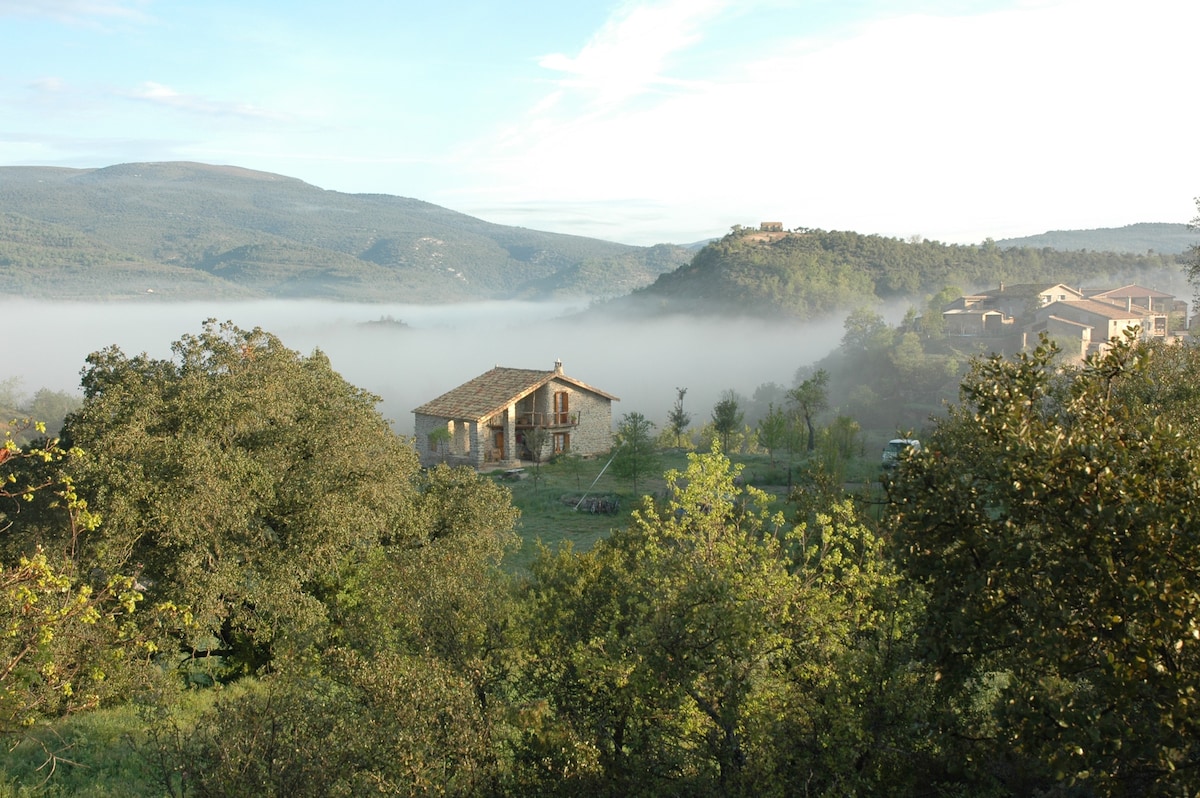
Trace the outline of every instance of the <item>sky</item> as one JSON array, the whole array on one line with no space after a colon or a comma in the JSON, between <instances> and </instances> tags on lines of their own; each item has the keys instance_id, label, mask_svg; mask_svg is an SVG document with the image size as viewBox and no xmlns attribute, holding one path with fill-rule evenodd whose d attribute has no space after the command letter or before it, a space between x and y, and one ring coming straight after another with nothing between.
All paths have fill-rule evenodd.
<instances>
[{"instance_id":1,"label":"sky","mask_svg":"<svg viewBox=\"0 0 1200 798\"><path fill-rule=\"evenodd\" d=\"M587 0L416 2L409 0L203 0L0 0L0 164L98 168L118 163L181 160L234 165L298 178L323 189L417 198L497 223L643 245L698 242L759 221L963 244L1061 230L1192 220L1200 190L1200 161L1195 156L1195 34L1200 28L1200 3L1195 0Z\"/></svg>"}]
</instances>

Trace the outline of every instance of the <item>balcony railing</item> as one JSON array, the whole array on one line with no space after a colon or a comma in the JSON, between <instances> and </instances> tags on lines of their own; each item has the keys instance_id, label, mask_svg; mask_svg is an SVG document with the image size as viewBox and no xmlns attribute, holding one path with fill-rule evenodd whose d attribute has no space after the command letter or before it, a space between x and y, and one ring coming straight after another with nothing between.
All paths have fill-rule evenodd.
<instances>
[{"instance_id":1,"label":"balcony railing","mask_svg":"<svg viewBox=\"0 0 1200 798\"><path fill-rule=\"evenodd\" d=\"M547 413L533 412L517 413L515 424L517 428L565 428L578 426L579 412Z\"/></svg>"}]
</instances>

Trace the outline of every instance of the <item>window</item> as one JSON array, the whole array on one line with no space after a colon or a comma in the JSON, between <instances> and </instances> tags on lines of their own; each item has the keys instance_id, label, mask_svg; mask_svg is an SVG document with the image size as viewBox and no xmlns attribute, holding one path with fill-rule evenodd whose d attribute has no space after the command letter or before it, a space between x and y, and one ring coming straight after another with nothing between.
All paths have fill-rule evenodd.
<instances>
[{"instance_id":1,"label":"window","mask_svg":"<svg viewBox=\"0 0 1200 798\"><path fill-rule=\"evenodd\" d=\"M569 450L569 433L554 433L553 438L553 450L554 454L561 454Z\"/></svg>"},{"instance_id":2,"label":"window","mask_svg":"<svg viewBox=\"0 0 1200 798\"><path fill-rule=\"evenodd\" d=\"M554 424L567 424L569 420L569 413L568 398L569 394L565 391L554 392L553 401Z\"/></svg>"}]
</instances>

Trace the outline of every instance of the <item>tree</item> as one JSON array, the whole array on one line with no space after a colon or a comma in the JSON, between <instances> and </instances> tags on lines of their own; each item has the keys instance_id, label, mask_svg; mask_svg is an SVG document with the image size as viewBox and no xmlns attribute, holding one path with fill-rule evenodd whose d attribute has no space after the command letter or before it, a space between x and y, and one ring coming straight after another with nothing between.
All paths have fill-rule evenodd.
<instances>
[{"instance_id":1,"label":"tree","mask_svg":"<svg viewBox=\"0 0 1200 798\"><path fill-rule=\"evenodd\" d=\"M746 422L755 426L768 414L772 405L782 408L786 402L787 389L781 384L772 381L759 384L743 407Z\"/></svg>"},{"instance_id":2,"label":"tree","mask_svg":"<svg viewBox=\"0 0 1200 798\"><path fill-rule=\"evenodd\" d=\"M732 466L719 448L710 454L690 455L686 471L668 471L666 503L643 502L628 525L583 554L545 552L535 564L529 590L530 680L551 703L553 720L541 723L542 752L560 794L703 795L877 794L926 775L914 756L914 688L925 687L902 652L908 622L881 541L858 520L850 502L829 508L812 524L789 528L761 491L739 485L740 467Z\"/></svg>"},{"instance_id":3,"label":"tree","mask_svg":"<svg viewBox=\"0 0 1200 798\"><path fill-rule=\"evenodd\" d=\"M920 329L925 336L931 338L943 338L945 334L945 318L943 314L944 308L963 294L962 290L957 286L947 286L930 297L920 317ZM994 241L990 244L994 248Z\"/></svg>"},{"instance_id":4,"label":"tree","mask_svg":"<svg viewBox=\"0 0 1200 798\"><path fill-rule=\"evenodd\" d=\"M190 606L203 634L218 636L222 653L249 670L265 664L278 637L309 641L322 634L326 613L317 586L335 578L344 559L372 545L412 537L412 480L417 471L416 455L374 408L379 399L344 382L320 351L305 357L285 348L277 338L259 329L247 330L209 320L199 336L185 336L174 344L172 360L128 357L114 347L90 355L83 378L84 406L68 419L65 435L86 448L78 480L80 494L107 519L100 533L83 540L84 555L97 567L112 573L138 563L153 598Z\"/></svg>"},{"instance_id":5,"label":"tree","mask_svg":"<svg viewBox=\"0 0 1200 798\"><path fill-rule=\"evenodd\" d=\"M676 387L677 398L668 416L668 427L674 439L676 446L679 442L679 439L683 436L691 422L691 418L690 414L686 413L683 408L683 402L687 389Z\"/></svg>"},{"instance_id":6,"label":"tree","mask_svg":"<svg viewBox=\"0 0 1200 798\"><path fill-rule=\"evenodd\" d=\"M10 376L0 380L0 408L7 412L11 412L17 409L23 402L23 393L21 390L22 379L17 376Z\"/></svg>"},{"instance_id":7,"label":"tree","mask_svg":"<svg viewBox=\"0 0 1200 798\"><path fill-rule=\"evenodd\" d=\"M823 473L834 480L839 490L846 480L847 465L856 458L861 458L863 454L862 432L859 424L852 418L840 415L821 431L816 452Z\"/></svg>"},{"instance_id":8,"label":"tree","mask_svg":"<svg viewBox=\"0 0 1200 798\"><path fill-rule=\"evenodd\" d=\"M160 780L171 795L243 796L248 795L312 797L373 794L471 796L481 794L492 769L487 735L479 725L479 713L469 683L434 658L385 652L368 658L346 649L332 649L317 663L242 681L217 693L209 707L187 722L186 730L172 715L160 713L149 723L149 742L138 746L144 758L160 769Z\"/></svg>"},{"instance_id":9,"label":"tree","mask_svg":"<svg viewBox=\"0 0 1200 798\"><path fill-rule=\"evenodd\" d=\"M540 466L550 439L550 433L545 427L535 426L524 432L524 443L534 463L534 487L536 492L540 483Z\"/></svg>"},{"instance_id":10,"label":"tree","mask_svg":"<svg viewBox=\"0 0 1200 798\"><path fill-rule=\"evenodd\" d=\"M594 749L608 789L623 794L655 795L671 784L673 790L701 794L721 782L732 795L743 792L742 773L749 748L743 737L751 708L771 692L759 675L783 661L784 635L795 591L774 543L756 537L767 520L763 498L755 492L745 496L734 483L735 472L719 450L710 455L690 455L687 473L668 473L669 504L660 511L647 500L628 529L616 532L587 555L545 554L535 566L532 630L535 649L549 667L542 675L561 717L568 721L585 749Z\"/></svg>"},{"instance_id":11,"label":"tree","mask_svg":"<svg viewBox=\"0 0 1200 798\"><path fill-rule=\"evenodd\" d=\"M941 679L949 738L968 742L961 761L974 762L1017 793L1032 793L1059 781L1102 794L1191 794L1200 789L1200 722L1191 702L1200 689L1200 526L1200 447L1191 418L1200 365L1193 347L1144 347L1129 335L1075 369L1056 363L1056 348L1049 341L1008 361L999 357L976 361L962 387L961 401L936 428L923 452L898 469L892 488L892 528L906 572L930 597L922 642Z\"/></svg>"},{"instance_id":12,"label":"tree","mask_svg":"<svg viewBox=\"0 0 1200 798\"><path fill-rule=\"evenodd\" d=\"M722 450L727 450L730 435L737 431L741 427L744 416L736 395L731 389L724 393L722 397L714 407L712 414L712 421L715 430L720 437Z\"/></svg>"},{"instance_id":13,"label":"tree","mask_svg":"<svg viewBox=\"0 0 1200 798\"><path fill-rule=\"evenodd\" d=\"M155 645L134 624L133 613L143 597L142 588L131 575L87 573L74 558L72 549L50 550L31 543L25 553L12 546L0 560L0 735L25 733L38 721L94 707L122 691L124 667L139 656L152 654ZM55 440L24 448L15 445L11 429L0 447L0 529L7 540L24 536L22 508L48 493L58 523L63 527L61 539L70 542L99 525L100 519L77 494L71 478L63 469L83 453L61 448ZM45 433L45 426L37 422L35 432ZM40 466L31 470L21 468L31 462Z\"/></svg>"},{"instance_id":14,"label":"tree","mask_svg":"<svg viewBox=\"0 0 1200 798\"><path fill-rule=\"evenodd\" d=\"M633 491L637 492L638 478L657 468L658 458L651 431L655 425L636 411L624 415L614 435L615 444L613 452L612 469L616 475L631 479Z\"/></svg>"},{"instance_id":15,"label":"tree","mask_svg":"<svg viewBox=\"0 0 1200 798\"><path fill-rule=\"evenodd\" d=\"M844 324L844 333L841 343L841 348L850 354L865 354L890 347L892 332L881 315L867 308L858 308L847 315Z\"/></svg>"},{"instance_id":16,"label":"tree","mask_svg":"<svg viewBox=\"0 0 1200 798\"><path fill-rule=\"evenodd\" d=\"M45 420L48 434L55 436L59 434L63 421L67 415L77 409L81 403L80 396L62 391L56 391L45 388L39 388L25 406L25 413L30 417Z\"/></svg>"},{"instance_id":17,"label":"tree","mask_svg":"<svg viewBox=\"0 0 1200 798\"><path fill-rule=\"evenodd\" d=\"M450 431L444 427L440 427L429 433L428 440L431 445L436 447L439 456L444 464L445 463L452 437Z\"/></svg>"},{"instance_id":18,"label":"tree","mask_svg":"<svg viewBox=\"0 0 1200 798\"><path fill-rule=\"evenodd\" d=\"M1191 246L1188 252L1186 263L1186 270L1189 281L1192 285L1194 290L1200 293L1200 244L1196 244ZM1200 230L1200 212L1191 221L1188 228L1194 231ZM1200 196L1195 199L1197 210L1200 211Z\"/></svg>"},{"instance_id":19,"label":"tree","mask_svg":"<svg viewBox=\"0 0 1200 798\"><path fill-rule=\"evenodd\" d=\"M244 679L221 691L209 710L183 724L161 706L151 719L147 758L161 766L163 783L175 785L173 794L243 795L248 794L334 795L389 794L479 795L494 778L499 742L492 733L511 713L513 654L519 612L500 560L515 538L512 531L517 515L507 489L467 468L439 465L420 474L413 503L414 526L408 538L361 550L344 565L338 579L317 587L328 595L331 632L317 651L288 649L277 654L269 673Z\"/></svg>"},{"instance_id":20,"label":"tree","mask_svg":"<svg viewBox=\"0 0 1200 798\"><path fill-rule=\"evenodd\" d=\"M776 451L786 446L791 433L789 419L782 409L771 404L765 417L760 420L757 426L757 437L759 445L767 449L772 465L774 465Z\"/></svg>"},{"instance_id":21,"label":"tree","mask_svg":"<svg viewBox=\"0 0 1200 798\"><path fill-rule=\"evenodd\" d=\"M810 377L802 381L799 385L788 392L788 399L795 404L798 415L803 419L808 431L808 439L807 446L809 453L815 449L816 442L815 417L828 407L828 400L827 389L829 378L828 372L820 368Z\"/></svg>"}]
</instances>

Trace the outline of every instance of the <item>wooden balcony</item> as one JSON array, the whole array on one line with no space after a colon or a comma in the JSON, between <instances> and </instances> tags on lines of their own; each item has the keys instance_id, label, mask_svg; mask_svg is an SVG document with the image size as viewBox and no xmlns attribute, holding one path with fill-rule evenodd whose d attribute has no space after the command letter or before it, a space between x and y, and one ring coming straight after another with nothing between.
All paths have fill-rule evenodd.
<instances>
[{"instance_id":1,"label":"wooden balcony","mask_svg":"<svg viewBox=\"0 0 1200 798\"><path fill-rule=\"evenodd\" d=\"M551 429L569 429L578 426L579 412L553 413L534 413L518 413L514 423L517 429L532 429L536 428Z\"/></svg>"}]
</instances>

